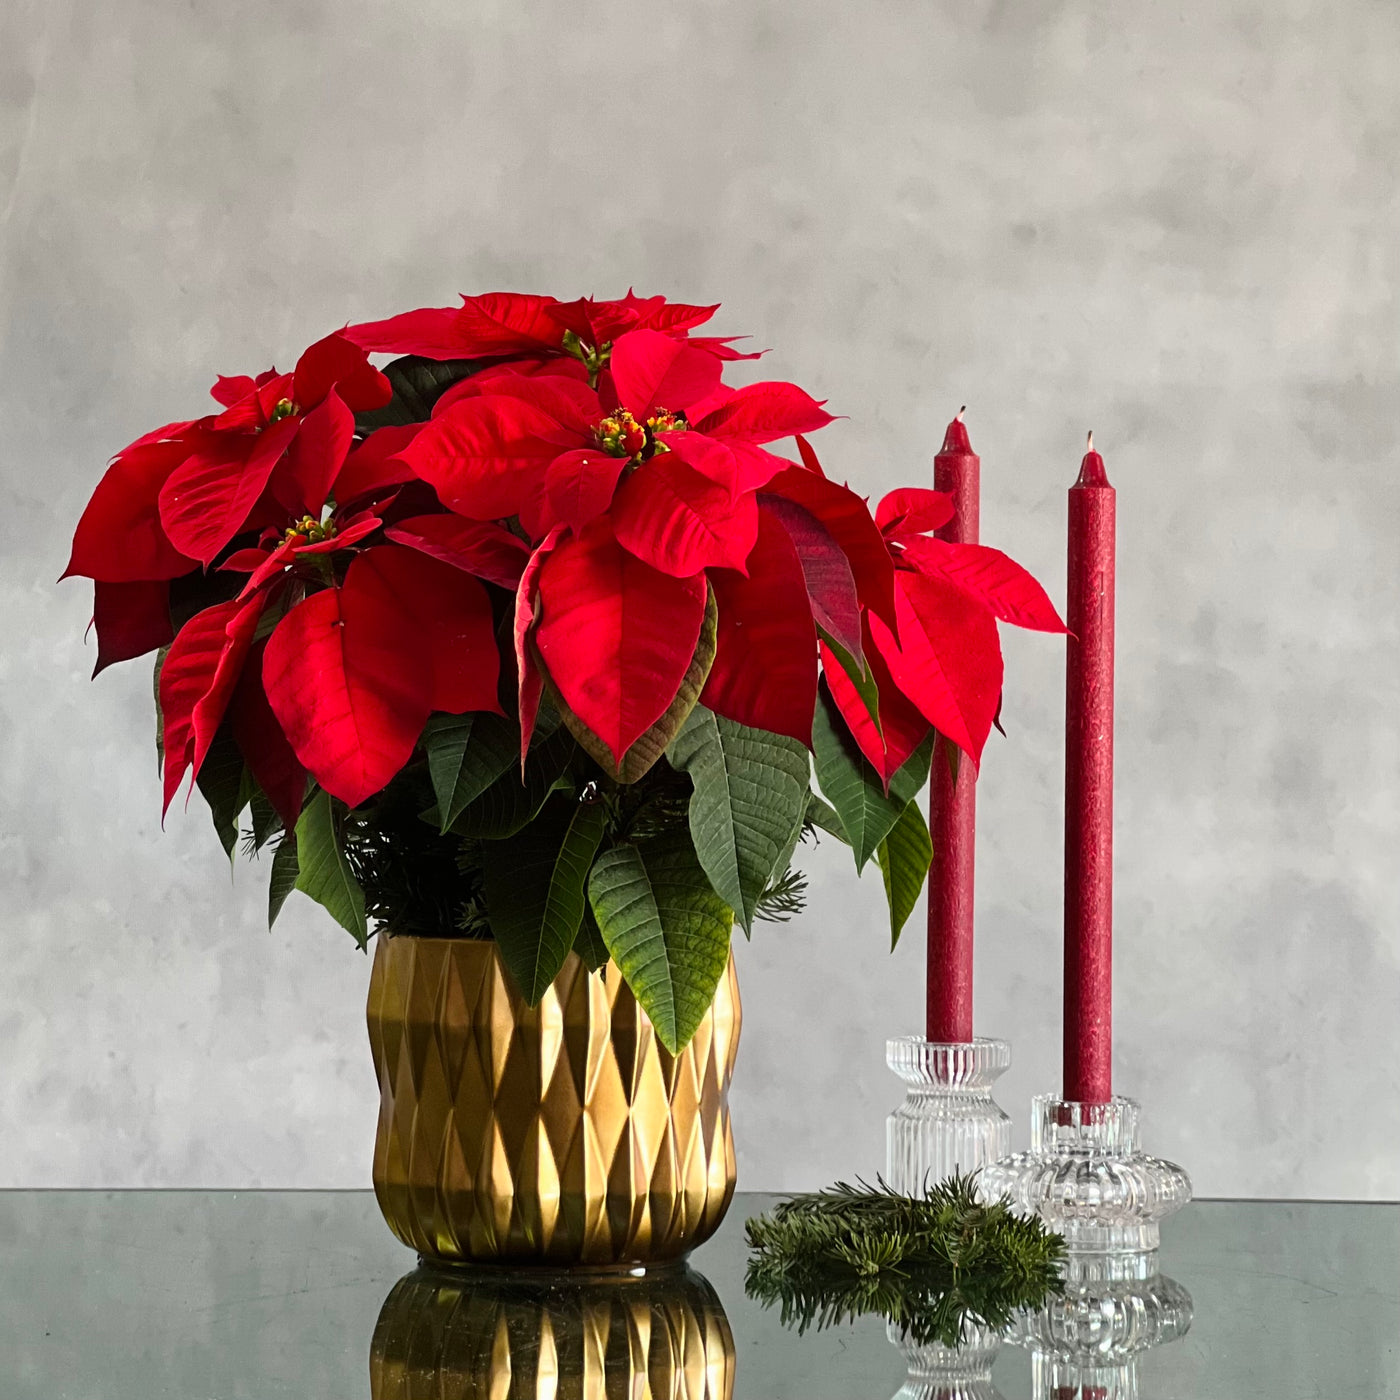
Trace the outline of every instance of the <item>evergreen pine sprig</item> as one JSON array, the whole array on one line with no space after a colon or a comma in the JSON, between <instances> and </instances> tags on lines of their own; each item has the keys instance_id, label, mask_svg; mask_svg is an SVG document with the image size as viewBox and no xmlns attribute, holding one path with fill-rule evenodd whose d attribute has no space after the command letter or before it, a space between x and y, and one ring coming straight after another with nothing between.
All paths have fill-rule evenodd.
<instances>
[{"instance_id":1,"label":"evergreen pine sprig","mask_svg":"<svg viewBox=\"0 0 1400 1400\"><path fill-rule=\"evenodd\" d=\"M1020 1308L1038 1306L1063 1287L1058 1271L1065 1243L1037 1219L1013 1214L1007 1198L988 1204L979 1203L972 1178L959 1176L931 1187L925 1199L903 1196L878 1179L876 1186L842 1183L821 1192L792 1196L767 1214L747 1221L746 1232L751 1254L746 1277L746 1293L763 1303L780 1305L782 1321L799 1329L839 1325L862 1315L879 1314L901 1327L915 1344L959 1345L969 1321L1000 1331Z\"/></svg>"}]
</instances>

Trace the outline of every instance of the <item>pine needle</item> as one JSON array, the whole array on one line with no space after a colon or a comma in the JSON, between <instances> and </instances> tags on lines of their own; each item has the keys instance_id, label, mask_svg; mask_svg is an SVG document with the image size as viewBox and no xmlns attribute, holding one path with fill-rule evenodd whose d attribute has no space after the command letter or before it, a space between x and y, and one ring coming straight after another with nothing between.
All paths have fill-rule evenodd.
<instances>
[{"instance_id":1,"label":"pine needle","mask_svg":"<svg viewBox=\"0 0 1400 1400\"><path fill-rule=\"evenodd\" d=\"M771 922L785 922L803 911L806 905L807 877L797 869L790 869L764 889L756 904L755 914L758 919Z\"/></svg>"},{"instance_id":2,"label":"pine needle","mask_svg":"<svg viewBox=\"0 0 1400 1400\"><path fill-rule=\"evenodd\" d=\"M1035 1307L1063 1288L1058 1272L1065 1245L1037 1219L1013 1214L1008 1198L982 1205L970 1177L957 1177L932 1187L926 1199L903 1196L877 1179L877 1185L839 1183L824 1191L793 1196L745 1226L751 1254L745 1292L763 1303L780 1305L782 1321L800 1330L840 1325L863 1315L878 1314L901 1327L915 1344L959 1345L969 1322L1000 1331L1020 1308Z\"/></svg>"}]
</instances>

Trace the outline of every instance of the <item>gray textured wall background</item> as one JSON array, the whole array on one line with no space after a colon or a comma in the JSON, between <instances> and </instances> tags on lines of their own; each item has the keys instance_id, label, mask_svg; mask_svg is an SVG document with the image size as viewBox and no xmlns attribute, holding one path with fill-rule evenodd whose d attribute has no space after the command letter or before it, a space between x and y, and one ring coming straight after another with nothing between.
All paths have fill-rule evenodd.
<instances>
[{"instance_id":1,"label":"gray textured wall background","mask_svg":"<svg viewBox=\"0 0 1400 1400\"><path fill-rule=\"evenodd\" d=\"M717 326L775 347L764 372L799 380L850 417L821 435L830 466L873 494L926 476L942 423L965 400L985 471L984 538L1014 552L1063 600L1064 493L1092 425L1120 491L1117 1082L1146 1102L1148 1145L1188 1164L1202 1194L1400 1197L1400 743L1400 477L1396 470L1400 10L1389 0L1125 6L994 0L465 2L7 0L0 24L0 540L0 1185L358 1186L367 1183L376 1096L361 1019L368 964L302 899L268 936L260 874L241 866L231 886L202 810L160 825L146 665L123 666L90 686L84 585L55 586L72 525L108 454L150 426L199 411L212 376L282 364L330 326L498 287L616 295L628 286L727 303ZM896 1085L883 1066L883 1038L920 1025L919 937L888 956L879 889L828 847L812 857L812 912L740 949L748 1019L736 1103L744 1186L784 1189L878 1168ZM982 779L978 1028L1011 1038L1017 1060L1000 1097L1024 1125L1028 1095L1058 1081L1061 649L1047 638L1008 636L1007 740L993 742Z\"/></svg>"}]
</instances>

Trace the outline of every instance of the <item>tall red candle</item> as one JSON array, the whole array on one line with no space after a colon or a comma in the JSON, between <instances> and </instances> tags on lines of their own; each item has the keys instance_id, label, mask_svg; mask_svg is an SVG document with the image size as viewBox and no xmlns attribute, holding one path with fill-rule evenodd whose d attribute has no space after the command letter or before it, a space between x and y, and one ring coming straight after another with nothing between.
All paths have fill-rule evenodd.
<instances>
[{"instance_id":1,"label":"tall red candle","mask_svg":"<svg viewBox=\"0 0 1400 1400\"><path fill-rule=\"evenodd\" d=\"M930 781L930 826L933 855L929 876L927 966L926 1035L929 1042L964 1043L972 1040L975 814L975 770L971 762L962 764L955 783L944 746L947 741L939 738ZM980 458L973 453L961 410L947 428L942 448L935 458L935 488L952 496L956 514L937 534L945 541L978 543L980 499Z\"/></svg>"},{"instance_id":2,"label":"tall red candle","mask_svg":"<svg viewBox=\"0 0 1400 1400\"><path fill-rule=\"evenodd\" d=\"M1064 1099L1100 1104L1111 1099L1112 889L1113 697L1114 680L1115 492L1108 480L1102 457L1093 449L1091 432L1078 479L1068 494L1068 547L1066 737L1064 965Z\"/></svg>"}]
</instances>

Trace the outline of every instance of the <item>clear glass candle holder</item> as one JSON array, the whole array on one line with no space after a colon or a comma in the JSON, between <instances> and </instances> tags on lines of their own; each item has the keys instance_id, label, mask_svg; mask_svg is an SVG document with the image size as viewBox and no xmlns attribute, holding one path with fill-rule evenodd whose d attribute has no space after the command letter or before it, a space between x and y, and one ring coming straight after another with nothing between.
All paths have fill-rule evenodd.
<instances>
[{"instance_id":1,"label":"clear glass candle holder","mask_svg":"<svg viewBox=\"0 0 1400 1400\"><path fill-rule=\"evenodd\" d=\"M1012 1120L992 1098L992 1086L1012 1062L1008 1041L978 1038L966 1043L936 1043L912 1036L887 1041L887 1064L907 1086L905 1100L887 1120L886 1183L910 1197L922 1195L929 1186L957 1174L970 1174L1005 1156L1010 1150Z\"/></svg>"},{"instance_id":2,"label":"clear glass candle holder","mask_svg":"<svg viewBox=\"0 0 1400 1400\"><path fill-rule=\"evenodd\" d=\"M1019 1314L1005 1333L1007 1341L1031 1352L1034 1400L1058 1400L1065 1396L1093 1396L1097 1400L1138 1400L1137 1359L1146 1350L1171 1342L1188 1332L1194 1307L1186 1288L1159 1273L1156 1252L1132 1254L1070 1254L1064 1268L1065 1291L1037 1309Z\"/></svg>"},{"instance_id":3,"label":"clear glass candle holder","mask_svg":"<svg viewBox=\"0 0 1400 1400\"><path fill-rule=\"evenodd\" d=\"M1000 1335L983 1326L967 1325L961 1342L955 1349L936 1343L917 1343L895 1322L887 1323L887 1336L903 1355L908 1371L908 1378L893 1400L1004 1400L991 1381L992 1367L1000 1347Z\"/></svg>"},{"instance_id":4,"label":"clear glass candle holder","mask_svg":"<svg viewBox=\"0 0 1400 1400\"><path fill-rule=\"evenodd\" d=\"M1063 1235L1071 1252L1141 1252L1157 1250L1160 1236L1159 1221L1191 1200L1191 1183L1185 1171L1176 1164L1141 1153L1139 1142L1140 1107L1133 1099L1117 1097L1106 1103L1090 1104L1061 1100L1049 1095L1033 1099L1031 1150L990 1165L980 1176L980 1189L986 1200L1007 1194L1017 1209L1039 1215L1049 1228Z\"/></svg>"}]
</instances>

